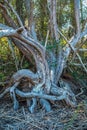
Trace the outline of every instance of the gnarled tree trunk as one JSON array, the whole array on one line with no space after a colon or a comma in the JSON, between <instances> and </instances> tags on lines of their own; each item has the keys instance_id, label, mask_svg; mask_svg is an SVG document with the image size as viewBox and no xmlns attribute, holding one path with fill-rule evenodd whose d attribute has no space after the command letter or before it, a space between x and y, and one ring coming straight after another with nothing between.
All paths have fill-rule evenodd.
<instances>
[{"instance_id":1,"label":"gnarled tree trunk","mask_svg":"<svg viewBox=\"0 0 87 130\"><path fill-rule=\"evenodd\" d=\"M53 27L53 34L56 41L58 42L58 36L59 34L63 36L67 42L67 44L65 47L65 49L61 49L58 56L57 61L58 64L56 69L50 69L46 58L46 48L39 43L31 34L30 36L30 31L27 31L29 30L25 28L20 18L16 12L13 8L11 4L6 0L4 0L4 1L6 5L2 5L4 4L0 3L0 8L1 6L3 16L7 24L8 25L0 24L0 38L5 37L10 37L15 45L19 48L22 53L29 59L29 55L31 54L35 60L36 72L32 72L31 70L27 69L18 70L14 75L13 75L11 80L13 85L5 90L1 95L0 93L0 98L1 98L8 92L10 92L10 95L13 100L14 105L14 109L17 110L19 106L19 102L17 98L17 95L21 97L26 98L29 111L32 113L33 113L37 104L37 101L39 101L42 107L44 107L46 111L50 111L51 109L50 101L65 100L68 105L75 106L76 104L76 100L75 96L70 87L69 84L64 81L60 78L71 50L75 51L74 47L75 47L78 42L87 32L87 30L86 30L79 35L68 41L59 30L57 26L56 15L56 0L48 0L48 4L50 12L50 21L52 25L51 32ZM23 78L27 78L30 83L30 88L26 89L26 88L21 90L20 85L21 82ZM14 13L17 18L19 24L17 26L16 24L10 16L6 7L9 7L12 12ZM54 57L54 60L56 58L53 53L51 53L52 55L50 56ZM59 82L60 86L58 86L58 84ZM56 74L55 72L54 70L56 70ZM52 7L52 11L51 9ZM19 26L20 24L20 28Z\"/></svg>"}]
</instances>

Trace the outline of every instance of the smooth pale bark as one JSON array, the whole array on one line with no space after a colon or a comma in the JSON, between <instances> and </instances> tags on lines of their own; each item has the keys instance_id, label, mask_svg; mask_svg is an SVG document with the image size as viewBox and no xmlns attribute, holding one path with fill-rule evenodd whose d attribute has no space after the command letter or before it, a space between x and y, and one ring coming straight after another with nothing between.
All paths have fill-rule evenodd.
<instances>
[{"instance_id":1,"label":"smooth pale bark","mask_svg":"<svg viewBox=\"0 0 87 130\"><path fill-rule=\"evenodd\" d=\"M8 92L10 91L11 96L13 100L15 110L18 109L19 103L16 97L17 95L21 97L26 98L27 102L28 102L30 98L30 102L32 102L31 106L28 106L29 111L32 113L33 113L35 108L37 105L37 98L39 101L43 108L44 107L46 111L50 111L51 110L50 101L65 100L69 105L74 106L76 105L76 101L75 96L67 84L64 81L61 85L60 81L60 78L65 66L71 51L72 49L75 53L75 47L79 41L80 40L87 34L87 29L80 33L79 26L80 26L79 21L79 15L78 17L77 14L80 15L79 14L79 10L77 10L76 18L77 17L76 21L77 27L77 33L79 33L79 35L77 35L70 40L72 41L67 42L65 48L61 49L58 56L58 59L56 59L56 57L54 53L49 53L51 54L51 58L54 59L58 60L58 64L56 70L56 74L54 74L55 70L54 68L49 69L48 63L46 59L46 48L39 43L35 38L35 36L32 32L33 30L34 33L34 26L32 26L34 22L33 15L33 7L31 7L31 16L29 13L28 16L30 16L30 22L31 30L29 33L29 30L25 28L20 18L12 6L12 5L7 2L7 3L5 6L1 4L0 5L0 6L2 10L2 14L6 13L3 16L6 21L8 26L1 24L0 25L0 37L8 37L12 38L13 41L16 46L21 50L23 54L25 54L28 59L29 59L30 54L32 55L34 60L35 60L36 73L33 72L28 69L20 70L16 73L12 77L14 85L8 89L7 89L1 94L0 95L1 98ZM48 0L48 5L49 9L51 32L56 42L58 42L59 38L58 36L60 32L57 25L56 10L56 0ZM27 78L31 80L33 83L32 89L27 92L20 91L20 85L16 83L19 82L24 78ZM9 7L16 17L17 21L18 19L18 24L16 25L14 21L9 15L10 11L6 9ZM58 87L58 86L58 81L60 85L60 87ZM19 24L22 27L18 28ZM28 5L29 9L30 8L29 6L31 5ZM34 36L33 38L30 36ZM59 47L61 48L60 44ZM76 6L77 7L78 3ZM53 70L53 74L52 72Z\"/></svg>"}]
</instances>

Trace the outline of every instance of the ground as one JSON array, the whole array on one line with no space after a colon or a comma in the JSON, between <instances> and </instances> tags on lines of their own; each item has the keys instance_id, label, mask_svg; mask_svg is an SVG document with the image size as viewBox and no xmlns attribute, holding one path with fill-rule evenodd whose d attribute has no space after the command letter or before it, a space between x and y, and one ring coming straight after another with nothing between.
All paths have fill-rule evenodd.
<instances>
[{"instance_id":1,"label":"ground","mask_svg":"<svg viewBox=\"0 0 87 130\"><path fill-rule=\"evenodd\" d=\"M86 99L87 99L86 95L80 95L78 99L78 106L76 108L72 108L66 105L67 104L63 101L64 102L56 102L52 104L52 111L51 111L48 113L45 112L44 109L42 109L39 103L35 113L33 114L29 113L28 109L27 108L25 100L20 102L20 107L18 111L14 111L13 109L13 105L11 100L8 96L8 99L7 96L0 100L0 130L87 130L87 106Z\"/></svg>"}]
</instances>

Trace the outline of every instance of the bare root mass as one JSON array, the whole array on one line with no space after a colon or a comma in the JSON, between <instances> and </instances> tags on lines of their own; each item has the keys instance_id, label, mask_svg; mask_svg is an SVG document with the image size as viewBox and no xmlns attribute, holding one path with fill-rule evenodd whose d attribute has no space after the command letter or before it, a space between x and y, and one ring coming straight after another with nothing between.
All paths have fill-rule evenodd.
<instances>
[{"instance_id":1,"label":"bare root mass","mask_svg":"<svg viewBox=\"0 0 87 130\"><path fill-rule=\"evenodd\" d=\"M26 99L28 110L32 113L34 113L36 106L37 108L38 101L42 107L43 109L44 107L45 111L50 112L51 110L51 104L52 100L53 102L61 100L65 100L67 104L73 107L77 106L76 105L76 99L74 94L71 90L69 86L69 84L62 80L60 82L60 87L59 87L56 85L52 83L50 89L49 93L47 92L46 92L44 84L38 83L40 82L40 78L38 74L34 74L34 73L26 69L21 69L23 70L20 70L13 75L11 81L13 85L12 86L7 88L8 89L4 89L6 90L0 94L0 98L2 98L5 94L9 92L10 94L10 96L13 102L13 106L14 110L18 110L19 106L18 96L19 97ZM24 84L25 81L25 86ZM26 83L27 81L27 85Z\"/></svg>"}]
</instances>

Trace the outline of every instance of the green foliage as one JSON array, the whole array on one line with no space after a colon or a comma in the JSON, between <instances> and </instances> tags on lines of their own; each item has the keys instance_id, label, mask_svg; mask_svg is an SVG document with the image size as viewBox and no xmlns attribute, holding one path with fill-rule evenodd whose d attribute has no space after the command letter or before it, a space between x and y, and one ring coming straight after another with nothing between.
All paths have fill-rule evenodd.
<instances>
[{"instance_id":1,"label":"green foliage","mask_svg":"<svg viewBox=\"0 0 87 130\"><path fill-rule=\"evenodd\" d=\"M0 40L0 80L2 81L6 80L7 76L10 75L10 74L13 68L14 71L14 63L13 59L11 55L11 51L10 51L7 38L3 38L1 39ZM11 66L12 64L12 68Z\"/></svg>"},{"instance_id":2,"label":"green foliage","mask_svg":"<svg viewBox=\"0 0 87 130\"><path fill-rule=\"evenodd\" d=\"M24 56L23 62L22 59L23 55L20 53L17 47L12 44L14 43L10 43L11 44L13 45L11 46L10 47L9 43L8 39L5 37L1 39L0 40L0 82L3 81L4 81L11 77L14 72L17 71L17 67L18 69L27 68L31 68L34 66L26 60ZM13 53L12 51L13 49Z\"/></svg>"},{"instance_id":3,"label":"green foliage","mask_svg":"<svg viewBox=\"0 0 87 130\"><path fill-rule=\"evenodd\" d=\"M7 60L10 54L8 43L7 38L4 38L0 39L0 59L3 60ZM8 53L7 54L7 52L8 52Z\"/></svg>"}]
</instances>

